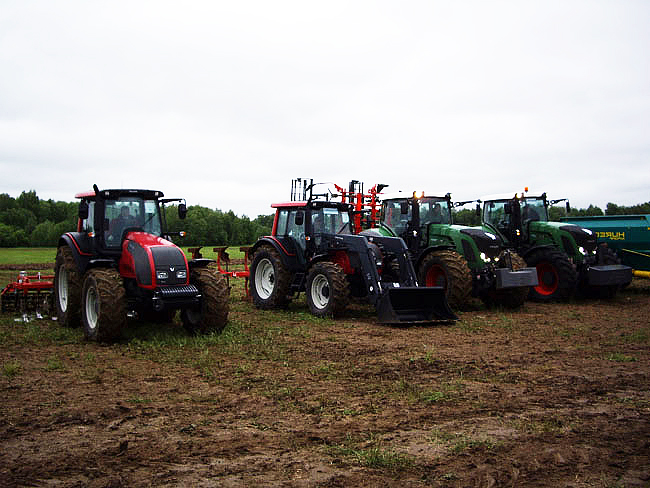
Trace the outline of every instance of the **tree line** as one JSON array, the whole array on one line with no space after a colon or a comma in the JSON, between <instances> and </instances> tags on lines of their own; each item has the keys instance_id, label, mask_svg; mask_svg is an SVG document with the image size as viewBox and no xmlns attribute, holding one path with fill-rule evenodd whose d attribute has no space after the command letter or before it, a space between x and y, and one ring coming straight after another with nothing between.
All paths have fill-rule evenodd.
<instances>
[{"instance_id":1,"label":"tree line","mask_svg":"<svg viewBox=\"0 0 650 488\"><path fill-rule=\"evenodd\" d=\"M0 194L0 247L53 247L57 245L59 237L64 233L76 230L78 214L78 202L67 202L39 199L35 190L22 192L16 199L6 194ZM190 206L185 220L181 221L178 216L177 207L173 205L164 208L169 231L186 231L186 237L179 239L177 243L184 246L233 245L251 244L260 236L270 234L274 215L259 215L253 220L246 216L239 217L231 210L225 212L200 206ZM630 214L650 214L650 202L629 206L620 206L609 202L604 210L591 204L587 209L571 209L569 216L621 215ZM473 207L454 211L454 221L459 224L476 226L480 224L480 218ZM550 206L549 215L550 220L558 220L566 215L565 206Z\"/></svg>"},{"instance_id":2,"label":"tree line","mask_svg":"<svg viewBox=\"0 0 650 488\"><path fill-rule=\"evenodd\" d=\"M0 194L0 247L55 247L62 234L76 230L78 217L78 202L65 202L39 199L35 190L22 192L16 199L6 194ZM172 205L164 208L169 231L185 231L188 235L174 241L183 246L224 245L243 245L253 243L261 235L270 234L274 215L260 215L252 220L245 216L239 217L232 210L225 212L200 206L189 206L186 219L179 220L177 206Z\"/></svg>"}]
</instances>

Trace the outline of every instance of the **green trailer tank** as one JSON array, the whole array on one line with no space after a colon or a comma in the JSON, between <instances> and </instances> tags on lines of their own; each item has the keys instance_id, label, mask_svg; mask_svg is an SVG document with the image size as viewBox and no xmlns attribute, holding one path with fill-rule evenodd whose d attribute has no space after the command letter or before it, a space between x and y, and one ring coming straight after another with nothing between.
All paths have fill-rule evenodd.
<instances>
[{"instance_id":1,"label":"green trailer tank","mask_svg":"<svg viewBox=\"0 0 650 488\"><path fill-rule=\"evenodd\" d=\"M617 253L623 264L633 267L635 276L650 278L650 215L620 215L573 217L565 217L561 220L590 229L595 233L599 243L605 243Z\"/></svg>"}]
</instances>

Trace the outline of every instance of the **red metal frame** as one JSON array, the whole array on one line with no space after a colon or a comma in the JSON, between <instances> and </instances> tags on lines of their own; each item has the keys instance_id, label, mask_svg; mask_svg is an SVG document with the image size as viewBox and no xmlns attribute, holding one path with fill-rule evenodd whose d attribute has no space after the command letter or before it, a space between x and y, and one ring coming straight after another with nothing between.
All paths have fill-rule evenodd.
<instances>
[{"instance_id":1,"label":"red metal frame","mask_svg":"<svg viewBox=\"0 0 650 488\"><path fill-rule=\"evenodd\" d=\"M19 274L15 282L9 283L0 293L1 296L11 292L21 292L26 295L31 291L37 292L53 290L53 285L54 275L42 275L40 272L36 275Z\"/></svg>"},{"instance_id":2,"label":"red metal frame","mask_svg":"<svg viewBox=\"0 0 650 488\"><path fill-rule=\"evenodd\" d=\"M351 203L355 212L353 225L355 233L359 233L366 228L376 227L379 221L379 206L378 195L382 195L377 190L377 183L366 193L356 192L358 193L351 192L338 185L334 184L335 187L341 194L342 203ZM369 212L370 218L363 219L362 215Z\"/></svg>"},{"instance_id":3,"label":"red metal frame","mask_svg":"<svg viewBox=\"0 0 650 488\"><path fill-rule=\"evenodd\" d=\"M212 248L217 255L217 271L225 276L230 287L229 280L231 278L245 278L245 287L246 297L250 298L249 286L248 285L250 273L249 266L249 252L251 248L250 246L241 246L240 251L244 252L244 270L229 270L230 260L227 250L228 246L220 246ZM192 247L187 250L192 253L192 259L199 259L203 257L200 251L202 247ZM222 267L222 262L225 267Z\"/></svg>"}]
</instances>

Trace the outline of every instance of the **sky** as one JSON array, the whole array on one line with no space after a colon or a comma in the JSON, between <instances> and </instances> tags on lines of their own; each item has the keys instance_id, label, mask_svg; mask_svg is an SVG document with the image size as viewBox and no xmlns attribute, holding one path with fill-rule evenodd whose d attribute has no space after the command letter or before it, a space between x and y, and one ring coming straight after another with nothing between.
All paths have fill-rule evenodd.
<instances>
[{"instance_id":1,"label":"sky","mask_svg":"<svg viewBox=\"0 0 650 488\"><path fill-rule=\"evenodd\" d=\"M650 2L643 0L381 1L182 1L0 0L0 192L14 197L33 189L41 199L73 201L75 194L93 188L151 188L188 203L252 217L273 212L269 204L288 200L292 178L300 177L347 186L349 180L389 184L389 191L451 192L454 200L468 200L488 194L521 191L546 191L550 198L569 198L573 207L638 204L650 200Z\"/></svg>"}]
</instances>

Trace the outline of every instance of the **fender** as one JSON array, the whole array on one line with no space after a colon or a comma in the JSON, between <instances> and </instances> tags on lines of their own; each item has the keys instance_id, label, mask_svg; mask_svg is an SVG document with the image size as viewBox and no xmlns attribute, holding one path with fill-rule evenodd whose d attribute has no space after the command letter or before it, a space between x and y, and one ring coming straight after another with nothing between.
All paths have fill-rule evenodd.
<instances>
[{"instance_id":1,"label":"fender","mask_svg":"<svg viewBox=\"0 0 650 488\"><path fill-rule=\"evenodd\" d=\"M273 236L264 236L259 239L249 251L249 256L253 256L256 251L261 247L266 245L274 248L280 256L282 264L288 269L292 270L297 269L297 256L285 247L280 240Z\"/></svg>"},{"instance_id":2,"label":"fender","mask_svg":"<svg viewBox=\"0 0 650 488\"><path fill-rule=\"evenodd\" d=\"M533 252L540 249L547 249L551 248L560 250L557 247L551 244L545 244L543 245L539 245L533 246L525 250L520 256L525 260L526 260L529 255ZM563 249L562 252L564 252Z\"/></svg>"},{"instance_id":3,"label":"fender","mask_svg":"<svg viewBox=\"0 0 650 488\"><path fill-rule=\"evenodd\" d=\"M78 271L80 275L83 275L88 267L92 255L92 245L91 238L86 233L78 232L68 232L60 237L57 247L67 246L71 251Z\"/></svg>"},{"instance_id":4,"label":"fender","mask_svg":"<svg viewBox=\"0 0 650 488\"><path fill-rule=\"evenodd\" d=\"M415 269L418 270L420 266L422 261L426 256L432 252L440 250L451 250L455 251L456 247L452 245L438 245L434 246L430 246L422 249L415 260L414 265Z\"/></svg>"}]
</instances>

